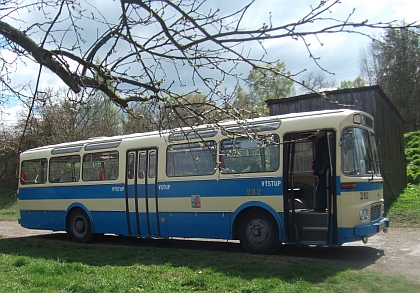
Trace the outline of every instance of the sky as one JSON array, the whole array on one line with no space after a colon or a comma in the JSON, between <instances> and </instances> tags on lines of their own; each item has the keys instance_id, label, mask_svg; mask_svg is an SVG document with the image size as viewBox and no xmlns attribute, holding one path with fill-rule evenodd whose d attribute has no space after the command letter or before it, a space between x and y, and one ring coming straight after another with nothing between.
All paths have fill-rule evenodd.
<instances>
[{"instance_id":1,"label":"sky","mask_svg":"<svg viewBox=\"0 0 420 293\"><path fill-rule=\"evenodd\" d=\"M353 34L331 34L319 36L319 40L311 39L311 47L315 56L319 57L320 66L335 74L327 76L335 81L338 86L342 80L353 80L360 75L359 64L359 59L360 50L367 47L371 41L365 37ZM420 20L420 1L414 0L342 0L330 14L336 18L345 18L355 9L352 21L384 22L394 20L409 22ZM252 14L244 20L244 25L266 22L270 14L273 15L273 22L278 24L292 22L307 14L310 10L310 5L316 6L320 0L256 0ZM270 59L280 58L286 65L287 69L294 73L302 71L317 73L322 71L308 58L309 54L301 43L290 39L269 40L263 44L269 51ZM0 111L0 123L11 124L16 120L16 113L23 108L15 99L11 99ZM22 79L22 83L26 83L37 77L38 65L27 63L24 70L18 70L13 78ZM42 76L40 88L51 87L59 88L65 85L56 76L46 70ZM233 8L229 5L230 1L214 0L209 0L205 3L210 7L214 5L220 8L222 12L229 12ZM366 33L377 36L381 34L382 30L366 31ZM1 51L3 56L9 52ZM103 1L97 1L103 5ZM241 0L237 2L247 3Z\"/></svg>"}]
</instances>

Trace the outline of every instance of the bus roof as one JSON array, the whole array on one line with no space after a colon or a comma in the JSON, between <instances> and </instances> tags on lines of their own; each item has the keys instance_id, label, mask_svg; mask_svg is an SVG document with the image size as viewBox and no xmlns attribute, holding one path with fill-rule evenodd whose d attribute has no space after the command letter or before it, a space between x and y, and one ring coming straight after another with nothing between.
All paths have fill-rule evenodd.
<instances>
[{"instance_id":1,"label":"bus roof","mask_svg":"<svg viewBox=\"0 0 420 293\"><path fill-rule=\"evenodd\" d=\"M344 115L348 115L356 113L361 113L362 111L351 110L347 109L337 109L335 110L326 110L306 112L291 113L273 116L268 116L250 119L246 119L237 121L231 120L219 122L217 125L206 124L191 128L192 127L179 128L171 130L156 131L123 135L108 137L97 137L84 140L62 143L34 148L26 150L21 154L36 152L44 150L47 151L51 151L55 149L66 148L81 148L87 145L112 143L118 141L120 142L127 139L136 138L156 136L167 137L175 132L183 133L207 129L212 129L216 126L224 127L245 125L268 122L278 121L287 122L288 120L299 119L305 117L309 118L312 117L329 116L331 119L333 115L338 118Z\"/></svg>"}]
</instances>

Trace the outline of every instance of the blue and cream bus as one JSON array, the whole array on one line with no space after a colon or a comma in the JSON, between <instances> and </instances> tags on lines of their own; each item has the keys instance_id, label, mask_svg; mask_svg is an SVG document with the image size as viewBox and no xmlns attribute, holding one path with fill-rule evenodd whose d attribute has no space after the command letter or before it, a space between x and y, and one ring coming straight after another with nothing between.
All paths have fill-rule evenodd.
<instances>
[{"instance_id":1,"label":"blue and cream bus","mask_svg":"<svg viewBox=\"0 0 420 293\"><path fill-rule=\"evenodd\" d=\"M190 128L99 138L41 147L24 151L20 157L20 175L18 195L19 222L25 228L66 231L75 242L90 242L95 235L106 233L145 238L166 238L173 237L239 240L246 251L253 253L273 253L284 243L304 245L338 246L344 243L359 240L366 242L369 237L388 228L390 222L384 217L383 180L380 174L378 153L376 148L372 117L364 112L349 110L328 110L315 112L297 113L239 121L230 121ZM321 136L326 142L328 165L325 188L326 206L320 211L317 206L320 184L312 169L315 145Z\"/></svg>"}]
</instances>

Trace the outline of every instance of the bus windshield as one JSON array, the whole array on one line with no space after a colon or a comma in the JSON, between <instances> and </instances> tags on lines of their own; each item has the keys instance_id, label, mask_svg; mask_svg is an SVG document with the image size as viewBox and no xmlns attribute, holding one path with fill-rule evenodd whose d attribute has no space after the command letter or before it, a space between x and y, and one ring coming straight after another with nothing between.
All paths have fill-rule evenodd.
<instances>
[{"instance_id":1,"label":"bus windshield","mask_svg":"<svg viewBox=\"0 0 420 293\"><path fill-rule=\"evenodd\" d=\"M367 176L380 175L378 152L376 146L374 133L365 129L354 127L350 127L343 130L342 141L342 170L344 175L351 176Z\"/></svg>"}]
</instances>

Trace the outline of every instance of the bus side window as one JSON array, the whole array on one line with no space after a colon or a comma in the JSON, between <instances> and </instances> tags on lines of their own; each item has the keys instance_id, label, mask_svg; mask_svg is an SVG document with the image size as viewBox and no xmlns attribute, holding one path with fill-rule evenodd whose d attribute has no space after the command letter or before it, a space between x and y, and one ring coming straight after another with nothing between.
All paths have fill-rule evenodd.
<instances>
[{"instance_id":1,"label":"bus side window","mask_svg":"<svg viewBox=\"0 0 420 293\"><path fill-rule=\"evenodd\" d=\"M73 156L68 156L54 157L50 159L50 163L49 182L52 183L75 182L79 181L80 177L80 155L71 155Z\"/></svg>"},{"instance_id":2,"label":"bus side window","mask_svg":"<svg viewBox=\"0 0 420 293\"><path fill-rule=\"evenodd\" d=\"M20 180L21 184L42 184L46 183L47 173L47 159L36 159L38 160L23 161L21 167L21 173Z\"/></svg>"},{"instance_id":3,"label":"bus side window","mask_svg":"<svg viewBox=\"0 0 420 293\"><path fill-rule=\"evenodd\" d=\"M149 170L148 172L149 178L154 178L156 174L156 151L151 151L149 154Z\"/></svg>"},{"instance_id":4,"label":"bus side window","mask_svg":"<svg viewBox=\"0 0 420 293\"><path fill-rule=\"evenodd\" d=\"M133 153L129 153L128 158L128 163L129 161L127 168L127 178L129 179L133 179L134 177L134 158L135 154Z\"/></svg>"},{"instance_id":5,"label":"bus side window","mask_svg":"<svg viewBox=\"0 0 420 293\"><path fill-rule=\"evenodd\" d=\"M101 161L100 166L98 173L98 180L105 180L104 162L102 162Z\"/></svg>"},{"instance_id":6,"label":"bus side window","mask_svg":"<svg viewBox=\"0 0 420 293\"><path fill-rule=\"evenodd\" d=\"M109 152L102 152L85 154L83 157L83 161L82 174L83 181L94 181L111 180L115 180L118 178L119 170L119 155L118 151L113 151ZM129 172L128 176L130 176L130 169Z\"/></svg>"},{"instance_id":7,"label":"bus side window","mask_svg":"<svg viewBox=\"0 0 420 293\"><path fill-rule=\"evenodd\" d=\"M172 145L167 148L167 164L166 169L168 177L177 176L190 176L211 175L215 173L216 167L216 143L213 141L207 141L203 142L189 143ZM151 157L156 154L150 153ZM151 165L150 168L156 168Z\"/></svg>"},{"instance_id":8,"label":"bus side window","mask_svg":"<svg viewBox=\"0 0 420 293\"><path fill-rule=\"evenodd\" d=\"M146 162L146 154L145 152L141 152L139 155L139 165L138 175L139 179L143 179L145 178Z\"/></svg>"},{"instance_id":9,"label":"bus side window","mask_svg":"<svg viewBox=\"0 0 420 293\"><path fill-rule=\"evenodd\" d=\"M25 184L28 180L25 172L22 170L21 174L20 179L21 184Z\"/></svg>"},{"instance_id":10,"label":"bus side window","mask_svg":"<svg viewBox=\"0 0 420 293\"><path fill-rule=\"evenodd\" d=\"M220 155L219 159L221 164L222 173L228 174L243 173L270 172L278 170L279 166L279 137L275 135L265 137L263 136L256 139L244 138L228 139L222 140Z\"/></svg>"}]
</instances>

